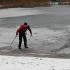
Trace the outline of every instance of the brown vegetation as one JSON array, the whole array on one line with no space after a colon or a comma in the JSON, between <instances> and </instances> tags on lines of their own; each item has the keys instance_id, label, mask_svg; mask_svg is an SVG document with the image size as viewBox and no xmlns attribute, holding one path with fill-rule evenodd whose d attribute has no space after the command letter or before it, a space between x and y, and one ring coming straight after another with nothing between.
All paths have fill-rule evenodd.
<instances>
[{"instance_id":1,"label":"brown vegetation","mask_svg":"<svg viewBox=\"0 0 70 70\"><path fill-rule=\"evenodd\" d=\"M0 0L0 8L4 8L13 7L30 7L43 6L50 6L51 2L55 2L58 1L59 4L64 5L70 5L70 0L4 0Z\"/></svg>"},{"instance_id":2,"label":"brown vegetation","mask_svg":"<svg viewBox=\"0 0 70 70\"><path fill-rule=\"evenodd\" d=\"M4 6L0 6L3 7L28 7L41 6L49 6L50 2L49 4L50 0L1 0L3 1L0 0L0 4Z\"/></svg>"}]
</instances>

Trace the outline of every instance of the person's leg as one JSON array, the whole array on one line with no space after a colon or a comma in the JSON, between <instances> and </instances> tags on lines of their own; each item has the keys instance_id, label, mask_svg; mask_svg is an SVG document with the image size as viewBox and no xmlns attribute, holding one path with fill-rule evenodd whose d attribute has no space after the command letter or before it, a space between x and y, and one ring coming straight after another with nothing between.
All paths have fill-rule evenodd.
<instances>
[{"instance_id":1,"label":"person's leg","mask_svg":"<svg viewBox=\"0 0 70 70\"><path fill-rule=\"evenodd\" d=\"M24 45L25 48L29 48L27 46L27 40L25 32L23 35Z\"/></svg>"},{"instance_id":2,"label":"person's leg","mask_svg":"<svg viewBox=\"0 0 70 70\"><path fill-rule=\"evenodd\" d=\"M22 40L22 36L23 35L19 34L19 43L18 48L21 49Z\"/></svg>"}]
</instances>

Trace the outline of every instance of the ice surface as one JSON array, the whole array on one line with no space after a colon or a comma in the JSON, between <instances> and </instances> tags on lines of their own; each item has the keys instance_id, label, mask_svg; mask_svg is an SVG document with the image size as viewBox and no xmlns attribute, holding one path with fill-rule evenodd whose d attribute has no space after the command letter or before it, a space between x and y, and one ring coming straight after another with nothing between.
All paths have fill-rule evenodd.
<instances>
[{"instance_id":1,"label":"ice surface","mask_svg":"<svg viewBox=\"0 0 70 70\"><path fill-rule=\"evenodd\" d=\"M35 70L69 70L70 68L70 59L63 59L66 58L70 58L69 53L70 55L70 43L69 45L70 41L70 23L69 25L70 17L70 7L68 6L54 6L52 7L46 7L48 8L44 7L40 8L39 7L33 8L17 8L5 9L1 9L0 12L0 42L0 70L20 70L18 69L25 70L32 70L30 69ZM36 28L32 28L33 33L33 37L32 38L29 34L29 32L27 32L28 44L29 48L27 49L24 48L22 43L22 51L18 50L18 37L17 37L12 45L11 46L13 47L10 47L10 43L11 43L15 35L16 27L19 24L17 24L19 17L17 20L17 16L20 16L22 18L21 16L25 16L28 15L38 15L36 16L26 16L29 17L30 19L28 19L29 22L32 22L33 26L32 24L32 27L36 26L34 27ZM50 22L50 26L51 27L47 26L46 25L46 20L47 20L48 25ZM15 21L14 16L15 18L16 16L16 21L17 21L15 25L15 22L13 22L13 20ZM37 26L34 25L36 25L38 24L39 28ZM7 17L12 17L11 19ZM62 55L57 55L57 54L61 54ZM34 19L30 20L31 18L32 18ZM41 15L38 14L43 14ZM1 18L6 18L4 19ZM52 57L57 57L55 58ZM46 19L44 18L48 18ZM36 22L37 24L35 24ZM43 22L43 26L42 24ZM59 24L60 22L60 26ZM38 19L40 20L37 20ZM54 23L56 24L53 24ZM50 58L51 57L53 58Z\"/></svg>"},{"instance_id":2,"label":"ice surface","mask_svg":"<svg viewBox=\"0 0 70 70\"><path fill-rule=\"evenodd\" d=\"M14 17L18 16L16 17L21 16L32 15L43 14L44 12L44 11L31 8L32 9L26 8L10 8L12 9L8 8L10 9L4 9L0 10L0 18L13 17ZM10 13L10 14L9 15L9 13Z\"/></svg>"}]
</instances>

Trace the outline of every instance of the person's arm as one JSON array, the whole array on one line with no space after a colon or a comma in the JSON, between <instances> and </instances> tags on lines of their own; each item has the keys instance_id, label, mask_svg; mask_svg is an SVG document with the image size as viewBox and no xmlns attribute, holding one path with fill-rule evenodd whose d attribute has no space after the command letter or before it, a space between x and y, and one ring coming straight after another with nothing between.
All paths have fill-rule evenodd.
<instances>
[{"instance_id":1,"label":"person's arm","mask_svg":"<svg viewBox=\"0 0 70 70\"><path fill-rule=\"evenodd\" d=\"M28 29L32 37L32 31L29 25L28 24Z\"/></svg>"}]
</instances>

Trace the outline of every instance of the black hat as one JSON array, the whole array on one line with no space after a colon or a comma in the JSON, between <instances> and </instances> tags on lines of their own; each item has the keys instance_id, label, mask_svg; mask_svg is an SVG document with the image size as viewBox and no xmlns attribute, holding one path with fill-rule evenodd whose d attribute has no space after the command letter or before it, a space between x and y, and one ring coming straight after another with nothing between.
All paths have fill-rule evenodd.
<instances>
[{"instance_id":1,"label":"black hat","mask_svg":"<svg viewBox=\"0 0 70 70\"><path fill-rule=\"evenodd\" d=\"M24 25L27 25L29 23L25 22L24 21Z\"/></svg>"}]
</instances>

